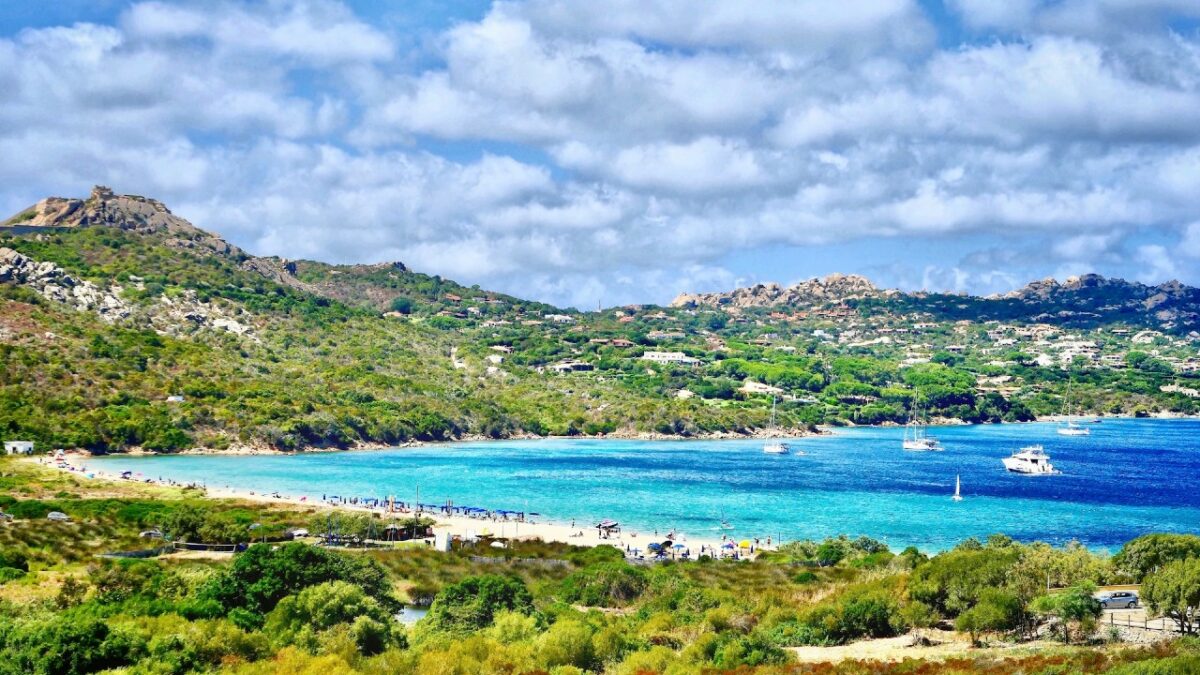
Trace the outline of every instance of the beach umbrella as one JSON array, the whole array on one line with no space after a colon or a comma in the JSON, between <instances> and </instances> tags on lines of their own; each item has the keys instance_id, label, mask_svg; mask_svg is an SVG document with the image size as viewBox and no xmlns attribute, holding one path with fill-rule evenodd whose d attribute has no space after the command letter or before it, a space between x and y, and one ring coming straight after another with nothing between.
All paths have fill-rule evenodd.
<instances>
[{"instance_id":1,"label":"beach umbrella","mask_svg":"<svg viewBox=\"0 0 1200 675\"><path fill-rule=\"evenodd\" d=\"M728 549L732 549L736 547L735 546L732 542L726 542L726 543L722 545L722 548Z\"/></svg>"},{"instance_id":2,"label":"beach umbrella","mask_svg":"<svg viewBox=\"0 0 1200 675\"><path fill-rule=\"evenodd\" d=\"M747 549L751 547L751 542L748 540L743 540L739 543L740 548L747 548Z\"/></svg>"},{"instance_id":3,"label":"beach umbrella","mask_svg":"<svg viewBox=\"0 0 1200 675\"><path fill-rule=\"evenodd\" d=\"M682 550L687 548L685 545L681 544L676 544L672 547L676 550Z\"/></svg>"},{"instance_id":4,"label":"beach umbrella","mask_svg":"<svg viewBox=\"0 0 1200 675\"><path fill-rule=\"evenodd\" d=\"M647 545L647 550L652 551L658 551L662 548L660 544L653 542Z\"/></svg>"}]
</instances>

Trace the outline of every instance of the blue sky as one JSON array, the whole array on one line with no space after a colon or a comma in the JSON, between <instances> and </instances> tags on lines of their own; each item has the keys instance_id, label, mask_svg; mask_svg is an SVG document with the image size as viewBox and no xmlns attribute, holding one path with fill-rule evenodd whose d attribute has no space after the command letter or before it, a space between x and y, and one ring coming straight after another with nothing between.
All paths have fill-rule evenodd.
<instances>
[{"instance_id":1,"label":"blue sky","mask_svg":"<svg viewBox=\"0 0 1200 675\"><path fill-rule=\"evenodd\" d=\"M568 306L668 301L678 292L721 290L762 281L789 283L834 272L863 273L881 286L988 293L1009 290L1033 279L1093 271L1155 284L1173 278L1200 285L1200 11L1195 0L862 0L855 3L679 0L374 2L328 0L15 2L0 7L0 208L11 213L46 195L85 195L94 182L162 199L176 212L256 253L344 262L403 261L416 269Z\"/></svg>"}]
</instances>

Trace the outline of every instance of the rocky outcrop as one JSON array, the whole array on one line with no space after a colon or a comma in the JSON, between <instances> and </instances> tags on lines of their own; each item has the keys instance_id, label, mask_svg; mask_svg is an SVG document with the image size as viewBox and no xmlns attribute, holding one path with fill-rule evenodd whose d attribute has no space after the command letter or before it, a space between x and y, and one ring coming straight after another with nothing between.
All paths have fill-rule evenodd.
<instances>
[{"instance_id":1,"label":"rocky outcrop","mask_svg":"<svg viewBox=\"0 0 1200 675\"><path fill-rule=\"evenodd\" d=\"M1103 316L1146 315L1166 329L1200 325L1200 289L1187 286L1175 280L1152 286L1116 278L1107 278L1097 274L1087 274L1069 278L1062 282L1049 278L1033 282L1020 289L1004 294L989 296L989 300L1013 301L1046 309L1050 315L1062 317L1074 315Z\"/></svg>"},{"instance_id":2,"label":"rocky outcrop","mask_svg":"<svg viewBox=\"0 0 1200 675\"><path fill-rule=\"evenodd\" d=\"M833 274L823 278L814 278L785 288L776 283L760 284L724 293L698 294L681 294L671 303L671 307L697 307L701 306L746 308L783 305L792 306L814 306L851 299L880 296L887 292L879 289L866 278L858 275Z\"/></svg>"},{"instance_id":3,"label":"rocky outcrop","mask_svg":"<svg viewBox=\"0 0 1200 675\"><path fill-rule=\"evenodd\" d=\"M126 319L143 325L147 324L161 333L174 335L191 332L198 328L212 329L253 337L253 331L247 314L236 309L225 308L218 304L200 302L193 291L189 290L175 297L161 296L155 304L141 307L126 302L121 296L122 287L115 285L105 289L89 281L76 278L54 263L36 261L12 249L0 247L0 282L24 286L49 300L66 305L76 310L93 312L108 323Z\"/></svg>"},{"instance_id":4,"label":"rocky outcrop","mask_svg":"<svg viewBox=\"0 0 1200 675\"><path fill-rule=\"evenodd\" d=\"M110 323L130 316L132 309L119 295L119 289L104 291L90 281L77 279L53 263L35 261L9 248L0 248L0 283L10 283L26 286L49 300L65 304L81 311L92 311Z\"/></svg>"},{"instance_id":5,"label":"rocky outcrop","mask_svg":"<svg viewBox=\"0 0 1200 675\"><path fill-rule=\"evenodd\" d=\"M250 337L255 337L250 321L250 315L236 309L228 309L219 304L211 302L203 303L199 301L194 291L189 290L175 297L161 296L157 306L152 307L149 316L151 324L159 331L170 334L179 334L189 332L194 329L212 329Z\"/></svg>"},{"instance_id":6,"label":"rocky outcrop","mask_svg":"<svg viewBox=\"0 0 1200 675\"><path fill-rule=\"evenodd\" d=\"M95 226L106 226L143 234L160 233L167 235L166 244L171 247L208 253L246 257L245 253L216 235L196 227L186 220L175 215L160 201L136 195L118 195L106 186L95 186L87 199L49 197L0 224L0 226L19 226L23 228L77 228Z\"/></svg>"}]
</instances>

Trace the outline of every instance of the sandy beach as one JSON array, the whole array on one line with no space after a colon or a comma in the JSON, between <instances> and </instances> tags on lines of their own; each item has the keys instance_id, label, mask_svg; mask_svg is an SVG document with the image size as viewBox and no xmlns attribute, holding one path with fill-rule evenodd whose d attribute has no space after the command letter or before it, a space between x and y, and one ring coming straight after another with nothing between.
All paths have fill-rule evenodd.
<instances>
[{"instance_id":1,"label":"sandy beach","mask_svg":"<svg viewBox=\"0 0 1200 675\"><path fill-rule=\"evenodd\" d=\"M465 538L486 537L502 539L535 540L565 543L580 546L611 545L623 551L630 557L643 556L649 558L648 548L651 543L663 544L669 540L673 542L667 557L698 557L703 554L718 557L752 558L761 550L773 550L777 542L770 538L727 540L717 537L701 538L667 529L631 530L624 528L605 537L596 526L597 522L556 522L543 515L528 517L524 520L492 514L475 517L456 513L450 514L431 509L422 509L418 515L435 520L434 534ZM86 465L87 455L65 454L60 462L47 456L28 460L87 479L155 485L170 487L195 487L203 489L207 497L360 513L375 513L384 518L405 518L414 515L408 508L388 512L386 506L372 507L342 501L332 502L322 501L322 495L288 495L267 491L250 491L221 486L191 486L171 481L160 481L148 478L127 479L113 473L91 469Z\"/></svg>"}]
</instances>

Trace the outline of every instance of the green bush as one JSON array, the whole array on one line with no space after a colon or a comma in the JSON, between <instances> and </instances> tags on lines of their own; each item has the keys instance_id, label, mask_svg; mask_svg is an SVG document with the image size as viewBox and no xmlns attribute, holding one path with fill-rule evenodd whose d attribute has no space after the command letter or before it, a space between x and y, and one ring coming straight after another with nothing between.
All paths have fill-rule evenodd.
<instances>
[{"instance_id":1,"label":"green bush","mask_svg":"<svg viewBox=\"0 0 1200 675\"><path fill-rule=\"evenodd\" d=\"M338 553L301 543L290 543L275 547L264 544L252 546L237 556L229 567L209 581L201 593L201 598L214 600L228 611L236 609L244 610L247 614L230 615L231 620L243 627L268 613L285 597L309 587L332 581L342 581L356 585L390 611L401 606L391 593L391 586L382 567L372 559Z\"/></svg>"},{"instance_id":2,"label":"green bush","mask_svg":"<svg viewBox=\"0 0 1200 675\"><path fill-rule=\"evenodd\" d=\"M516 578L493 575L467 577L459 582L445 587L438 593L425 620L433 630L459 634L476 631L490 626L497 612L510 611L526 614L533 613L532 596L522 581Z\"/></svg>"},{"instance_id":3,"label":"green bush","mask_svg":"<svg viewBox=\"0 0 1200 675\"><path fill-rule=\"evenodd\" d=\"M641 596L647 585L647 578L645 572L624 562L609 562L590 566L571 575L563 583L563 599L567 602L582 604L588 606L617 607L626 605Z\"/></svg>"}]
</instances>

